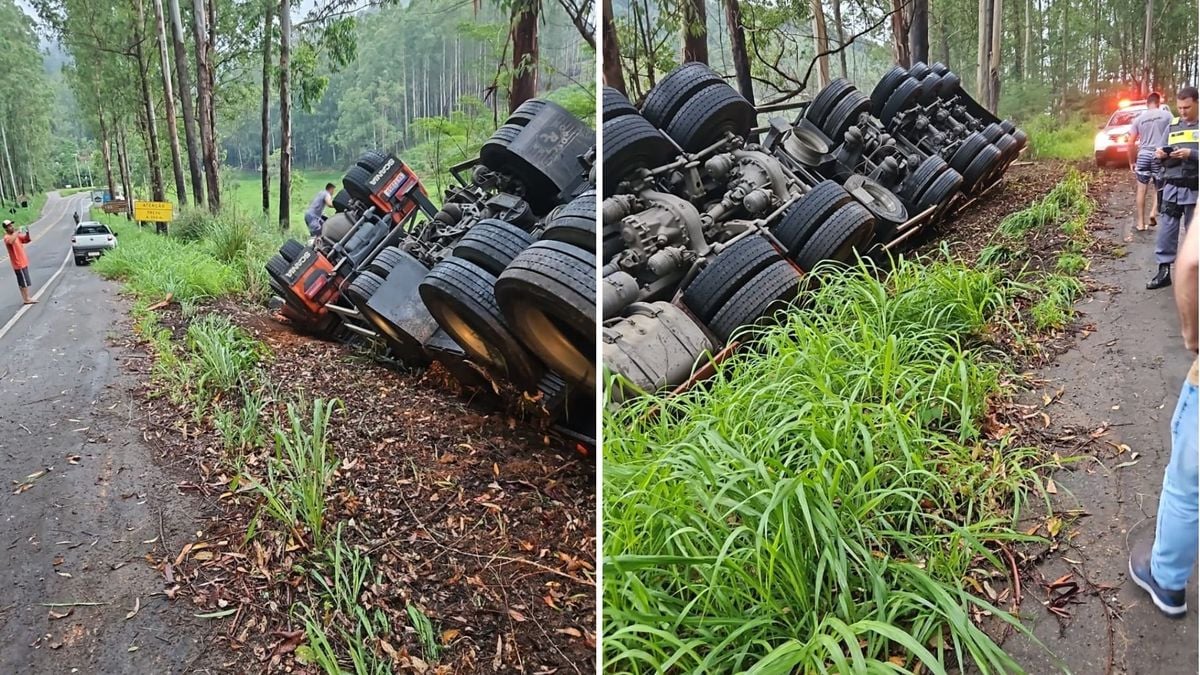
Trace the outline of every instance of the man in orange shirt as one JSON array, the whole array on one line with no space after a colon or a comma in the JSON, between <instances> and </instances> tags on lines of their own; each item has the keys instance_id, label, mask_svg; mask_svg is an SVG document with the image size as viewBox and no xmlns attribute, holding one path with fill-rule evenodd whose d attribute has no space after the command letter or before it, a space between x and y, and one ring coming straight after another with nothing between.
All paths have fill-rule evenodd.
<instances>
[{"instance_id":1,"label":"man in orange shirt","mask_svg":"<svg viewBox=\"0 0 1200 675\"><path fill-rule=\"evenodd\" d=\"M28 268L28 259L24 249L24 246L15 230L15 224L10 220L4 220L3 225L5 233L3 238L10 262L16 274L18 285L24 304L35 304L36 300L31 299L29 287L31 283Z\"/></svg>"}]
</instances>

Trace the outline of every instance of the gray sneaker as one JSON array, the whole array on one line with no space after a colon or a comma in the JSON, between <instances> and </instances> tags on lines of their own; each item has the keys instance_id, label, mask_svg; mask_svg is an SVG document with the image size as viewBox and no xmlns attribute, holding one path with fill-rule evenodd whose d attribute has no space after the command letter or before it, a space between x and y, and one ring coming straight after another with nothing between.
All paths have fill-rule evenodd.
<instances>
[{"instance_id":1,"label":"gray sneaker","mask_svg":"<svg viewBox=\"0 0 1200 675\"><path fill-rule=\"evenodd\" d=\"M1152 541L1145 541L1134 545L1130 555L1128 566L1130 577L1135 584L1149 594L1152 600L1162 613L1171 618L1182 618L1187 614L1186 597L1186 589L1170 590L1160 587L1154 579L1151 573L1151 559Z\"/></svg>"}]
</instances>

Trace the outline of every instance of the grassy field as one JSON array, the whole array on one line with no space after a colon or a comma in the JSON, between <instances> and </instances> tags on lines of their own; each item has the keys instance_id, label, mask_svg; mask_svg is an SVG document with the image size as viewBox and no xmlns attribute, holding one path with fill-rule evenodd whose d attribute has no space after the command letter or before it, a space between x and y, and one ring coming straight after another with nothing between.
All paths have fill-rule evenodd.
<instances>
[{"instance_id":1,"label":"grassy field","mask_svg":"<svg viewBox=\"0 0 1200 675\"><path fill-rule=\"evenodd\" d=\"M261 186L259 173L245 171L232 172L232 179L226 182L227 188L223 196L224 206L233 210L238 214L257 219L261 213ZM328 182L334 183L340 190L342 172L333 170L302 170L297 173L301 180L293 182L291 207L289 211L292 228L303 227L303 213L312 197ZM272 207L270 222L274 224L278 217L278 177L273 175L271 195ZM330 209L326 215L333 214Z\"/></svg>"},{"instance_id":2,"label":"grassy field","mask_svg":"<svg viewBox=\"0 0 1200 675\"><path fill-rule=\"evenodd\" d=\"M4 204L0 209L4 212L0 215L0 219L11 219L19 226L27 226L40 218L42 210L47 198L45 193L40 193L31 197L28 208L17 208L13 206L11 202Z\"/></svg>"}]
</instances>

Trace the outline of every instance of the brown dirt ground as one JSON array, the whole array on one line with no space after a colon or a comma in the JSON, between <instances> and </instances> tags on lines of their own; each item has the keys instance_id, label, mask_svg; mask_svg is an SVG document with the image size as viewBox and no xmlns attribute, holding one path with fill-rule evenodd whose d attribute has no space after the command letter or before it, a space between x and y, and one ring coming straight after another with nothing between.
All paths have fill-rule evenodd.
<instances>
[{"instance_id":1,"label":"brown dirt ground","mask_svg":"<svg viewBox=\"0 0 1200 675\"><path fill-rule=\"evenodd\" d=\"M224 314L270 348L267 372L279 395L260 414L264 421L282 413L292 394L341 400L345 406L332 420L329 445L340 463L326 502L326 522L343 525L345 541L369 554L381 579L359 598L364 609L383 611L394 631L368 645L373 651L390 655L398 672L551 673L594 671L596 609L595 576L595 463L531 423L480 406L446 391L446 377L435 370L401 373L337 345L296 335L258 310L224 302L201 311ZM310 566L304 539L270 530L270 518L262 515L255 538L243 544L260 504L249 491L233 489L220 441L207 416L200 424L150 384L150 359L130 360L143 383L146 436L179 476L179 488L199 494L207 507L193 542L173 542L178 553L151 562L162 572L168 595L198 613L234 609L215 639L225 647L216 657L230 670L245 671L248 662L266 672L316 673L294 659L304 625L293 614L293 603L308 598L313 585L304 568ZM406 612L408 602L420 608L431 620L442 651L436 660L424 653ZM188 323L176 306L159 311L161 324L172 329L178 343ZM270 448L245 451L245 472L261 477ZM326 611L328 624L347 626L347 618ZM131 336L130 347L147 349Z\"/></svg>"}]
</instances>

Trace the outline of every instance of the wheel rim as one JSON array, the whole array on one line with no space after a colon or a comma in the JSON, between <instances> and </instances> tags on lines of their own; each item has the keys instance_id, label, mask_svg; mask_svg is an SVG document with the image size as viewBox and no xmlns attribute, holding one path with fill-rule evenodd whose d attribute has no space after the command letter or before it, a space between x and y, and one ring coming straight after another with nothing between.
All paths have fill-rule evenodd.
<instances>
[{"instance_id":1,"label":"wheel rim","mask_svg":"<svg viewBox=\"0 0 1200 675\"><path fill-rule=\"evenodd\" d=\"M554 369L571 381L578 382L583 386L590 388L595 387L594 362L576 346L576 342L570 338L558 322L535 306L527 303L520 303L515 309L513 316L515 330L528 342L531 349Z\"/></svg>"},{"instance_id":2,"label":"wheel rim","mask_svg":"<svg viewBox=\"0 0 1200 675\"><path fill-rule=\"evenodd\" d=\"M441 306L437 317L444 330L471 356L485 363L496 366L503 372L507 372L507 363L502 354L490 348L487 342L480 333L473 328L456 310L447 306Z\"/></svg>"}]
</instances>

